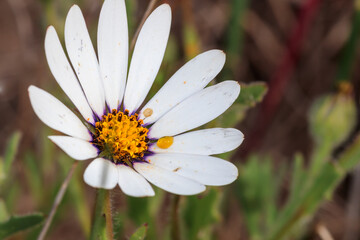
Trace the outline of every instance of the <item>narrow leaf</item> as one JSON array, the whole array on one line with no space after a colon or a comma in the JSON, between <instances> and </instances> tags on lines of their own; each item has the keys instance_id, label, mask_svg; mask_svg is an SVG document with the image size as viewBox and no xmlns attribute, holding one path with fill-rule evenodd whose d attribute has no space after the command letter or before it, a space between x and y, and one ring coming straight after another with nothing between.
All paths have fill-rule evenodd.
<instances>
[{"instance_id":1,"label":"narrow leaf","mask_svg":"<svg viewBox=\"0 0 360 240\"><path fill-rule=\"evenodd\" d=\"M266 94L268 89L266 84L262 82L254 82L256 83L245 84L241 84L241 93L238 98L236 102L249 107L253 107L254 106L258 103L262 101L262 100Z\"/></svg>"},{"instance_id":2,"label":"narrow leaf","mask_svg":"<svg viewBox=\"0 0 360 240\"><path fill-rule=\"evenodd\" d=\"M145 224L138 228L135 232L130 238L130 240L141 240L145 239L148 227L148 226L145 222Z\"/></svg>"},{"instance_id":3,"label":"narrow leaf","mask_svg":"<svg viewBox=\"0 0 360 240\"><path fill-rule=\"evenodd\" d=\"M5 180L6 175L5 173L4 164L4 160L1 156L0 159L0 185L2 181Z\"/></svg>"},{"instance_id":4,"label":"narrow leaf","mask_svg":"<svg viewBox=\"0 0 360 240\"><path fill-rule=\"evenodd\" d=\"M18 131L16 131L11 137L8 142L5 152L4 163L4 172L7 173L9 172L11 165L15 158L18 148L21 137L21 133Z\"/></svg>"},{"instance_id":5,"label":"narrow leaf","mask_svg":"<svg viewBox=\"0 0 360 240\"><path fill-rule=\"evenodd\" d=\"M10 219L4 222L0 223L0 239L4 239L12 235L28 229L37 225L41 223L44 219L43 215L39 213L35 213L33 214L26 215L20 216L14 216L10 217Z\"/></svg>"}]
</instances>

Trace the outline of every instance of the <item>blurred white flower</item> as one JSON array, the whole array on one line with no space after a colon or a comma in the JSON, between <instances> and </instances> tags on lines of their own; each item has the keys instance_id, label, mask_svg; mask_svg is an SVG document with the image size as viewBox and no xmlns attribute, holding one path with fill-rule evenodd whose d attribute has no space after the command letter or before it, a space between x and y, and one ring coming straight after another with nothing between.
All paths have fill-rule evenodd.
<instances>
[{"instance_id":1,"label":"blurred white flower","mask_svg":"<svg viewBox=\"0 0 360 240\"><path fill-rule=\"evenodd\" d=\"M100 15L97 40L98 53L97 57L90 39L82 13L77 4L71 8L67 16L65 26L65 43L71 66L63 50L55 29L51 25L47 31L45 41L45 52L50 69L57 82L73 103L83 118L81 120L61 102L45 91L33 86L28 89L32 106L38 117L50 127L69 136L49 136L50 139L74 159L82 160L95 158L86 169L84 175L85 182L93 187L111 189L118 184L123 192L131 196L153 196L154 192L149 182L169 192L182 195L196 194L205 190L205 185L219 186L233 182L238 177L238 170L232 163L209 155L223 153L234 149L240 145L243 140L243 135L239 130L216 128L187 132L212 120L228 109L239 95L240 87L236 81L225 81L210 87L204 88L221 70L225 62L225 54L219 50L211 50L199 55L187 63L174 74L152 99L142 109L140 107L149 91L159 70L166 47L171 23L171 10L168 4L164 4L155 9L145 22L139 34L134 50L128 73L128 34L126 10L124 0L105 0Z\"/></svg>"}]
</instances>

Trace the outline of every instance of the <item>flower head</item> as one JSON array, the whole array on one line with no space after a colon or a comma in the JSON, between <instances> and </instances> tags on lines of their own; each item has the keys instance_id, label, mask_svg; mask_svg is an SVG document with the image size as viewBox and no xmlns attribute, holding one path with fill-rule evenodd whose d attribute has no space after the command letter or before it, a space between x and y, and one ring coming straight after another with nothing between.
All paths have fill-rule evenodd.
<instances>
[{"instance_id":1,"label":"flower head","mask_svg":"<svg viewBox=\"0 0 360 240\"><path fill-rule=\"evenodd\" d=\"M195 57L178 70L145 106L141 106L153 83L161 64L169 35L171 20L171 10L168 4L164 4L155 9L145 22L139 34L132 56L128 73L128 37L127 20L124 0L105 0L100 15L98 27L98 57L96 54L90 39L83 16L79 7L75 5L71 8L67 16L65 26L65 44L71 65L67 59L56 32L52 25L48 28L45 39L45 50L48 63L53 76L79 112L80 118L62 103L50 94L34 86L29 86L29 94L32 106L38 117L50 127L63 133L68 136L49 136L49 138L75 160L94 159L85 170L84 181L93 187L111 189L119 185L123 192L132 196L151 196L155 194L149 182L172 193L184 195L196 194L205 190L205 185L212 185L216 186L228 184L235 180L238 174L237 168L230 162L210 156L232 150L239 146L243 139L242 133L235 129L216 128L187 132L214 119L230 107L240 93L240 87L236 81L227 81L205 88L208 84L221 70L225 62L225 54L218 50L210 50Z\"/></svg>"}]
</instances>

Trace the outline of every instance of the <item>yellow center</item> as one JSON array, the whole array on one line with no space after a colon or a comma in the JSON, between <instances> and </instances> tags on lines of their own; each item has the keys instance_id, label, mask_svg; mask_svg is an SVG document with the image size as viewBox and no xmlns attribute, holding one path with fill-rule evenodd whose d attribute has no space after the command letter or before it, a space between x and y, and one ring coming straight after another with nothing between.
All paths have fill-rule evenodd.
<instances>
[{"instance_id":1,"label":"yellow center","mask_svg":"<svg viewBox=\"0 0 360 240\"><path fill-rule=\"evenodd\" d=\"M143 121L141 120L137 120L138 114L136 114L129 116L129 112L125 109L124 113L114 109L111 113L103 116L101 121L96 122L95 127L95 134L92 143L97 146L100 151L100 155L105 157L116 163L128 163L133 159L143 158L144 152L149 148L147 144L148 140L147 135L149 129L142 127Z\"/></svg>"}]
</instances>

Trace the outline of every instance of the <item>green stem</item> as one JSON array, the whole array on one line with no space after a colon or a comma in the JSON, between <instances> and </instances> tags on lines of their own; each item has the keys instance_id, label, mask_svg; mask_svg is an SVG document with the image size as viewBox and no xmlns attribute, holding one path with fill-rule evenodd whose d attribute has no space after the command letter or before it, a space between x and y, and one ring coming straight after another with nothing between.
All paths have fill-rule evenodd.
<instances>
[{"instance_id":1,"label":"green stem","mask_svg":"<svg viewBox=\"0 0 360 240\"><path fill-rule=\"evenodd\" d=\"M172 214L171 231L171 235L173 240L180 240L181 238L180 232L179 217L179 208L180 196L178 195L174 195L172 209Z\"/></svg>"},{"instance_id":2,"label":"green stem","mask_svg":"<svg viewBox=\"0 0 360 240\"><path fill-rule=\"evenodd\" d=\"M98 189L97 192L95 208L93 223L92 232L91 230L90 240L113 240L113 229L111 209L110 198L110 191L108 190L102 189Z\"/></svg>"}]
</instances>

